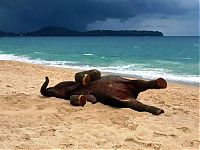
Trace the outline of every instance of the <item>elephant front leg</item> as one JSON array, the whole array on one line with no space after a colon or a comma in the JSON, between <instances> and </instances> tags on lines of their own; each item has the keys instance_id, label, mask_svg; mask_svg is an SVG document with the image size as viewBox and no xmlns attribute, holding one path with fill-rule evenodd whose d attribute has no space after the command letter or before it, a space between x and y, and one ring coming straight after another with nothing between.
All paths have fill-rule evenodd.
<instances>
[{"instance_id":1,"label":"elephant front leg","mask_svg":"<svg viewBox=\"0 0 200 150\"><path fill-rule=\"evenodd\" d=\"M95 104L97 101L96 97L92 95L71 95L70 98L70 104L74 105L75 106L82 106L83 107L86 103L88 101L92 103L93 104Z\"/></svg>"},{"instance_id":2,"label":"elephant front leg","mask_svg":"<svg viewBox=\"0 0 200 150\"><path fill-rule=\"evenodd\" d=\"M82 106L83 107L86 103L86 97L83 95L73 95L71 96L70 97L70 104L76 106Z\"/></svg>"},{"instance_id":3,"label":"elephant front leg","mask_svg":"<svg viewBox=\"0 0 200 150\"><path fill-rule=\"evenodd\" d=\"M137 80L133 81L137 86L139 91L141 92L146 90L149 89L163 89L167 87L167 83L163 78L159 78L157 79L148 81L142 80Z\"/></svg>"},{"instance_id":4,"label":"elephant front leg","mask_svg":"<svg viewBox=\"0 0 200 150\"><path fill-rule=\"evenodd\" d=\"M83 95L85 96L87 101L92 103L93 104L97 103L97 100L95 96L93 95Z\"/></svg>"}]
</instances>

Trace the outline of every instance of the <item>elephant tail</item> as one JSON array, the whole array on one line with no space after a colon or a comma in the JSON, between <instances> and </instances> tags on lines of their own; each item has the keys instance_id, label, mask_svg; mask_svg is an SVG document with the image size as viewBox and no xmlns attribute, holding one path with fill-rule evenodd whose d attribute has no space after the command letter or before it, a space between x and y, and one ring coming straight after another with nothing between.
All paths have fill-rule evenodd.
<instances>
[{"instance_id":1,"label":"elephant tail","mask_svg":"<svg viewBox=\"0 0 200 150\"><path fill-rule=\"evenodd\" d=\"M41 87L40 92L43 96L49 97L53 96L53 94L54 92L52 87L48 88L47 87L49 83L49 78L47 77L45 77L45 81Z\"/></svg>"}]
</instances>

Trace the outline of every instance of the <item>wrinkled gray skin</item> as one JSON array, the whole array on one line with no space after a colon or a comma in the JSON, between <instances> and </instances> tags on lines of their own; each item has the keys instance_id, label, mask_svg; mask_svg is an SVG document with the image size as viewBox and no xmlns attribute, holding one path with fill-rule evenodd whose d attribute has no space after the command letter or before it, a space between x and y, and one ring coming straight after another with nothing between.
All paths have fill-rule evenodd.
<instances>
[{"instance_id":1,"label":"wrinkled gray skin","mask_svg":"<svg viewBox=\"0 0 200 150\"><path fill-rule=\"evenodd\" d=\"M114 75L110 75L108 76L104 76L102 77L98 80L90 82L88 86L84 86L79 83L71 81L62 82L58 84L53 87L47 88L49 81L48 77L46 77L46 81L43 84L40 91L42 95L49 97L55 97L64 99L69 100L70 96L73 95L92 95L96 97L97 101L110 106L125 108L130 108L137 111L144 111L149 112L155 115L160 115L158 114L164 113L164 110L156 107L143 104L137 100L138 94L148 89L158 89L165 88L167 87L167 83L164 79L160 78L153 80L148 81L142 80L131 80L123 78L119 76Z\"/></svg>"}]
</instances>

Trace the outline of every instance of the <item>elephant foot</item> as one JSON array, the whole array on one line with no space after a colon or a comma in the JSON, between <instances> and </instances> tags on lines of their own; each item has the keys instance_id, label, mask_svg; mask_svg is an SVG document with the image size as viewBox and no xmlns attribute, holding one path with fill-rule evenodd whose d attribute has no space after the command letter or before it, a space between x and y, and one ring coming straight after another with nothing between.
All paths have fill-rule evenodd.
<instances>
[{"instance_id":1,"label":"elephant foot","mask_svg":"<svg viewBox=\"0 0 200 150\"><path fill-rule=\"evenodd\" d=\"M81 106L84 106L86 103L87 99L84 95L80 95L78 98L78 100Z\"/></svg>"},{"instance_id":2,"label":"elephant foot","mask_svg":"<svg viewBox=\"0 0 200 150\"><path fill-rule=\"evenodd\" d=\"M82 106L82 107L86 104L87 98L86 96L82 95L72 95L70 98L70 104L74 105L75 106Z\"/></svg>"},{"instance_id":3,"label":"elephant foot","mask_svg":"<svg viewBox=\"0 0 200 150\"><path fill-rule=\"evenodd\" d=\"M151 112L153 115L159 115L165 112L163 111L165 110L158 108Z\"/></svg>"},{"instance_id":4,"label":"elephant foot","mask_svg":"<svg viewBox=\"0 0 200 150\"><path fill-rule=\"evenodd\" d=\"M87 101L92 103L93 104L97 103L97 100L95 96L91 95L85 95L85 96L87 99Z\"/></svg>"},{"instance_id":5,"label":"elephant foot","mask_svg":"<svg viewBox=\"0 0 200 150\"><path fill-rule=\"evenodd\" d=\"M89 84L90 80L90 75L89 74L85 74L83 78L82 84L85 86L87 86Z\"/></svg>"},{"instance_id":6,"label":"elephant foot","mask_svg":"<svg viewBox=\"0 0 200 150\"><path fill-rule=\"evenodd\" d=\"M155 80L156 82L157 87L158 85L158 88L166 88L167 87L167 83L163 78L159 78Z\"/></svg>"},{"instance_id":7,"label":"elephant foot","mask_svg":"<svg viewBox=\"0 0 200 150\"><path fill-rule=\"evenodd\" d=\"M101 78L101 74L100 71L99 71L95 69L92 70L84 71L76 73L75 76L75 81L82 84L82 85L86 86L91 82L89 81L94 81L99 79Z\"/></svg>"}]
</instances>

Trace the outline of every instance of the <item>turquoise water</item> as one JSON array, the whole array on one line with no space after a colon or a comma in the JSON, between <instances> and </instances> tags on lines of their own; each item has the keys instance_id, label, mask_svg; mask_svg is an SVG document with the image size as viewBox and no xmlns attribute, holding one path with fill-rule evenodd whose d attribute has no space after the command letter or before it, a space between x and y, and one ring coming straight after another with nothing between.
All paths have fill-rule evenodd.
<instances>
[{"instance_id":1,"label":"turquoise water","mask_svg":"<svg viewBox=\"0 0 200 150\"><path fill-rule=\"evenodd\" d=\"M0 38L0 60L14 60L32 63L71 68L86 70L86 69L97 68L105 72L109 72L131 76L141 77L151 79L151 78L162 77L169 80L186 82L191 83L199 83L200 78L199 73L199 37L13 37L11 38Z\"/></svg>"}]
</instances>

